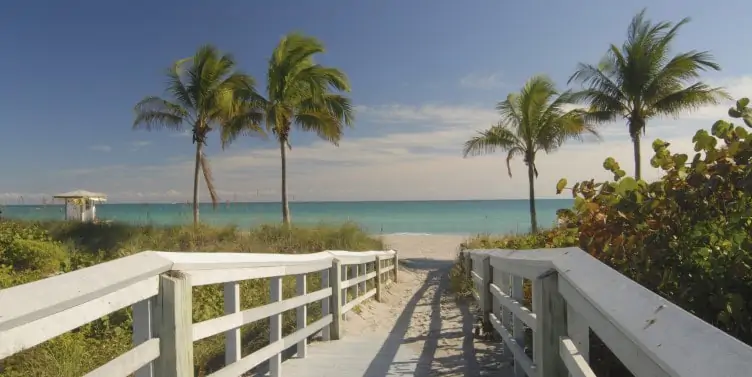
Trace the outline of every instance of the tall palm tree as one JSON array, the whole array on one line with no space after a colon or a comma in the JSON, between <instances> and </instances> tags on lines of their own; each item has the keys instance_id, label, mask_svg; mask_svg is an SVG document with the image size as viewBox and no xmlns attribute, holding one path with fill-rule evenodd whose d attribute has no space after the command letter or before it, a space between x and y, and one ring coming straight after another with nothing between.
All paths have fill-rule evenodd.
<instances>
[{"instance_id":1,"label":"tall palm tree","mask_svg":"<svg viewBox=\"0 0 752 377\"><path fill-rule=\"evenodd\" d=\"M193 57L177 60L167 71L167 92L171 98L165 99L154 96L147 96L135 105L135 117L133 128L151 130L164 129L182 131L190 127L193 143L196 144L193 190L193 221L196 226L199 220L199 171L202 171L213 205L217 206L218 198L213 181L210 165L203 149L206 144L208 133L218 127L229 127L238 128L242 125L259 128L260 116L257 112L249 111L246 102L254 97L255 91L253 78L235 70L236 63L231 55L222 53L214 46L206 45L199 48Z\"/></svg>"},{"instance_id":2,"label":"tall palm tree","mask_svg":"<svg viewBox=\"0 0 752 377\"><path fill-rule=\"evenodd\" d=\"M268 66L267 81L267 93L262 105L264 112L266 129L275 137L280 149L281 163L281 190L283 222L289 225L291 220L287 192L287 148L291 149L290 136L293 125L303 131L316 133L322 139L337 145L343 133L344 126L352 126L354 114L350 99L339 93L351 91L348 77L339 69L323 66L315 63L314 56L325 51L324 45L318 39L296 33L292 33L283 37L272 53Z\"/></svg>"},{"instance_id":3,"label":"tall palm tree","mask_svg":"<svg viewBox=\"0 0 752 377\"><path fill-rule=\"evenodd\" d=\"M536 233L538 229L535 201L534 179L539 175L535 164L537 152L553 153L568 140L582 140L584 134L589 133L598 136L595 127L586 121L585 112L580 109L566 111L566 107L574 103L573 93L569 91L559 94L553 82L547 76L534 76L528 80L519 93L509 94L506 100L498 103L496 107L501 117L500 122L465 142L463 150L464 157L492 153L498 149L507 153L506 162L509 176L512 176L510 161L517 156L521 156L528 169L530 213L532 232Z\"/></svg>"},{"instance_id":4,"label":"tall palm tree","mask_svg":"<svg viewBox=\"0 0 752 377\"><path fill-rule=\"evenodd\" d=\"M670 47L680 28L690 21L687 17L675 24L665 21L654 23L645 17L647 10L643 9L632 20L628 28L627 39L620 48L613 43L598 66L580 63L576 71L569 80L579 82L587 88L576 96L591 107L593 121L610 122L622 117L626 119L630 136L633 142L636 178L641 179L640 139L649 118L664 115L679 116L682 112L696 109L704 105L718 103L719 99L729 97L721 88L713 88L697 80L702 71L721 69L708 51L699 52L694 50L670 56Z\"/></svg>"}]
</instances>

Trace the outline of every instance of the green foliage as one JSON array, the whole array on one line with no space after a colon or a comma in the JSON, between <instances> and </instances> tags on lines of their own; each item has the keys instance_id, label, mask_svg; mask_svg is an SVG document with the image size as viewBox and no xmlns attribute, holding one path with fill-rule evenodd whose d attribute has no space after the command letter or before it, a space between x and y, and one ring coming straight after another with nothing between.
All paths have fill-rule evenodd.
<instances>
[{"instance_id":1,"label":"green foliage","mask_svg":"<svg viewBox=\"0 0 752 377\"><path fill-rule=\"evenodd\" d=\"M371 238L353 223L338 227L319 226L306 228L279 226L264 226L240 232L236 227L162 227L119 224L101 224L66 222L52 222L36 223L16 221L0 221L0 289L41 279L53 274L81 268L146 250L220 252L253 252L310 253L326 249L367 250L379 250L385 248L380 240ZM132 317L130 309L125 309L110 314L84 326L5 359L0 367L0 377L23 377L27 376L50 377L83 375L130 349ZM223 339L222 334L194 343L195 376L204 376L223 366ZM194 288L193 317L194 323L223 315L223 297L220 284ZM259 279L241 282L241 308L249 308L268 303L268 280ZM268 330L266 320L241 327L244 355L268 344ZM294 310L283 314L283 332L288 333L295 329ZM283 297L291 297L295 292L295 277L284 277L283 282ZM316 290L321 288L320 276L312 273L308 278L309 290ZM320 303L309 304L309 316L313 321L321 314Z\"/></svg>"},{"instance_id":2,"label":"green foliage","mask_svg":"<svg viewBox=\"0 0 752 377\"><path fill-rule=\"evenodd\" d=\"M603 167L615 174L616 181L596 183L592 180L581 182L572 187L575 204L574 210L562 212L561 216L578 227L580 247L639 283L748 344L752 344L752 233L752 139L749 129L721 120L712 125L711 131L698 130L693 139L696 155L672 154L666 141L656 140L652 146L655 153L650 165L664 170L664 176L659 181L649 182L624 177L615 161L607 159ZM729 113L732 117L743 119L746 123L750 113L747 98L739 100Z\"/></svg>"}]
</instances>

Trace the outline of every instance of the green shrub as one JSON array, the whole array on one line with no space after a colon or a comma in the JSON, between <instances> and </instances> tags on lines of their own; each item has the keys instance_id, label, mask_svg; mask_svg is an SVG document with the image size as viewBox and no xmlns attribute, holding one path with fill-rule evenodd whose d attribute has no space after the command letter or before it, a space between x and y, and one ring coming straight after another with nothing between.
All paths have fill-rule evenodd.
<instances>
[{"instance_id":1,"label":"green shrub","mask_svg":"<svg viewBox=\"0 0 752 377\"><path fill-rule=\"evenodd\" d=\"M68 255L65 249L57 242L22 239L15 239L5 253L5 261L9 264L16 270L35 270L44 274L51 274L65 269L69 262Z\"/></svg>"},{"instance_id":2,"label":"green shrub","mask_svg":"<svg viewBox=\"0 0 752 377\"><path fill-rule=\"evenodd\" d=\"M693 138L696 154L691 158L685 154L671 154L668 143L658 140L653 143L654 156L651 160L652 166L661 168L665 174L660 180L650 183L627 177L617 162L610 158L604 162L604 168L613 173L615 181L595 184L592 180L578 183L571 188L575 199L575 208L563 215L578 226L580 233L580 247L639 283L748 344L752 343L752 218L752 136L746 128L718 120L709 132L700 129ZM734 117L749 113L748 100L742 98L729 113Z\"/></svg>"}]
</instances>

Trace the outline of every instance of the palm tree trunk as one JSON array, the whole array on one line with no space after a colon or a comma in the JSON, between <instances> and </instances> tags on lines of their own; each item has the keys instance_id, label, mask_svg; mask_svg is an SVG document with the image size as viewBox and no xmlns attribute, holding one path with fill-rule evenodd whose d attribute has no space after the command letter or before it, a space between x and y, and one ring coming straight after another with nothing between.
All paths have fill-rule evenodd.
<instances>
[{"instance_id":1,"label":"palm tree trunk","mask_svg":"<svg viewBox=\"0 0 752 377\"><path fill-rule=\"evenodd\" d=\"M202 142L196 142L196 146L195 165L194 174L193 197L193 223L194 227L198 226L199 220L199 181L199 175L201 155L203 144Z\"/></svg>"},{"instance_id":2,"label":"palm tree trunk","mask_svg":"<svg viewBox=\"0 0 752 377\"><path fill-rule=\"evenodd\" d=\"M289 226L291 222L290 215L288 200L287 186L286 173L286 144L284 140L280 140L281 162L281 187L282 209L282 215L284 224Z\"/></svg>"},{"instance_id":3,"label":"palm tree trunk","mask_svg":"<svg viewBox=\"0 0 752 377\"><path fill-rule=\"evenodd\" d=\"M531 223L531 227L532 233L538 233L537 218L535 203L535 190L534 186L535 176L535 169L533 163L529 161L528 165L529 193L529 200Z\"/></svg>"},{"instance_id":4,"label":"palm tree trunk","mask_svg":"<svg viewBox=\"0 0 752 377\"><path fill-rule=\"evenodd\" d=\"M632 137L634 154L635 168L635 179L639 180L641 177L641 168L640 135L638 131L637 133L633 134Z\"/></svg>"}]
</instances>

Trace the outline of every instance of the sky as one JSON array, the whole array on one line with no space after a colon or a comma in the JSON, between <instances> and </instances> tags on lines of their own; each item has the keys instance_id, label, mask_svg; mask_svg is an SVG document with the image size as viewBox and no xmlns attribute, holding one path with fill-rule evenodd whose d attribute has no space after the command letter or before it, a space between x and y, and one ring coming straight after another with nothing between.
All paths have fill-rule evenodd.
<instances>
[{"instance_id":1,"label":"sky","mask_svg":"<svg viewBox=\"0 0 752 377\"><path fill-rule=\"evenodd\" d=\"M703 76L707 83L725 87L735 98L752 95L751 52L743 43L749 14L739 11L749 6L745 0L703 1L545 1L430 0L210 1L75 1L7 0L0 11L0 199L0 204L31 203L59 192L82 189L107 193L111 202L183 202L191 199L193 145L186 133L133 131L133 105L146 95L164 95L166 68L175 60L190 56L202 44L211 43L235 56L240 69L256 78L259 90L264 92L266 63L276 43L285 34L296 30L322 39L328 49L316 61L342 69L350 77L357 120L337 147L300 132L293 132L288 167L289 191L295 201L359 200L427 200L525 198L528 192L526 171L521 159L512 163L512 178L507 175L504 153L464 159L461 152L463 142L499 120L493 107L535 74L548 74L563 91L578 62L597 63L611 43L622 44L630 18L647 4L651 19L676 21L691 17L674 44L674 51L710 50L723 69ZM270 140L247 138L222 151L217 135L210 135L208 151L221 201L278 201L280 188L279 148ZM539 154L536 188L539 197L554 197L557 180L610 179L601 164L607 156L615 157L629 173L633 171L632 150L624 121L602 126L602 142L571 143L551 155ZM726 118L728 103L672 118L649 121L643 155L644 177L651 180L661 173L649 166L650 142L657 137L671 142L673 151L692 153L691 137L698 128L709 128L715 119Z\"/></svg>"}]
</instances>

